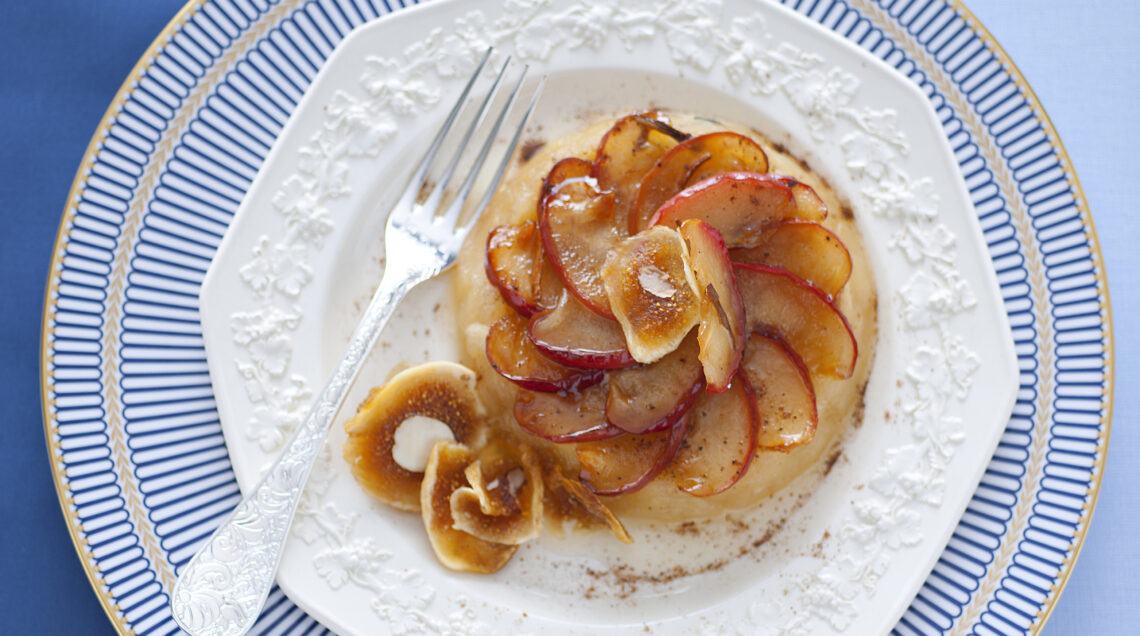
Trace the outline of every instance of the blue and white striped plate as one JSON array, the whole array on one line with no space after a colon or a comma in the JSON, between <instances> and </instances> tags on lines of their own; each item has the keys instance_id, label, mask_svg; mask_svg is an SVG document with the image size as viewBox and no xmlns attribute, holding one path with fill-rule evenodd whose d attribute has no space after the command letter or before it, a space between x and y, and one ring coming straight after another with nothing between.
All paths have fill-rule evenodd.
<instances>
[{"instance_id":1,"label":"blue and white striped plate","mask_svg":"<svg viewBox=\"0 0 1140 636\"><path fill-rule=\"evenodd\" d=\"M76 178L57 239L45 307L42 357L45 428L60 499L83 564L111 620L121 632L166 633L177 629L169 615L168 596L177 570L239 496L218 420L204 353L198 310L199 285L235 210L285 122L334 47L354 27L400 7L366 0L260 1L221 0L188 5L156 40L113 101ZM978 490L941 559L895 630L901 633L1021 633L1037 631L1055 604L1085 535L1101 479L1111 417L1112 331L1103 265L1086 203L1056 133L1024 80L983 27L957 2L926 1L817 0L785 3L896 66L928 95L960 164L989 246L1020 360L1021 386L1013 416ZM323 628L275 591L256 629L261 633L309 633Z\"/></svg>"}]
</instances>

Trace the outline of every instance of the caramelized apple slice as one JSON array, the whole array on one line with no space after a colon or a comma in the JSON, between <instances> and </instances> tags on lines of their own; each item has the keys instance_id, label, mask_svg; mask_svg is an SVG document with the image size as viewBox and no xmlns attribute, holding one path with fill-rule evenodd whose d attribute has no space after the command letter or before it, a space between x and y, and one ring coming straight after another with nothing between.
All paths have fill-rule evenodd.
<instances>
[{"instance_id":1,"label":"caramelized apple slice","mask_svg":"<svg viewBox=\"0 0 1140 636\"><path fill-rule=\"evenodd\" d=\"M528 326L529 337L542 354L559 363L579 368L592 369L612 369L633 366L636 362L626 347L625 337L619 324L613 320L602 317L589 310L571 294L564 291L557 305L553 309L534 314Z\"/></svg>"},{"instance_id":2,"label":"caramelized apple slice","mask_svg":"<svg viewBox=\"0 0 1140 636\"><path fill-rule=\"evenodd\" d=\"M432 362L410 368L394 376L383 386L372 390L353 417L343 424L348 435L342 452L360 486L372 496L398 509L419 510L421 484L431 444L435 439L448 438L469 444L479 435L485 411L475 391L475 373L463 366L449 362Z\"/></svg>"},{"instance_id":3,"label":"caramelized apple slice","mask_svg":"<svg viewBox=\"0 0 1140 636\"><path fill-rule=\"evenodd\" d=\"M581 467L580 480L598 495L616 495L634 492L645 486L667 466L675 455L689 427L689 417L683 417L670 429L651 433L633 434L627 433L608 440L579 444L575 450Z\"/></svg>"},{"instance_id":4,"label":"caramelized apple slice","mask_svg":"<svg viewBox=\"0 0 1140 636\"><path fill-rule=\"evenodd\" d=\"M627 116L615 123L603 138L596 152L594 173L602 190L612 192L615 198L614 218L623 233L628 226L627 216L637 197L639 184L644 176L653 168L656 162L680 141L689 138L687 134L677 131L660 119L660 115L653 111Z\"/></svg>"},{"instance_id":5,"label":"caramelized apple slice","mask_svg":"<svg viewBox=\"0 0 1140 636\"><path fill-rule=\"evenodd\" d=\"M711 177L689 187L669 199L655 213L649 224L675 227L688 218L701 219L718 230L729 247L747 246L755 243L767 224L788 218L802 218L820 220L814 216L818 211L799 211L793 190L785 185L777 175L734 172Z\"/></svg>"},{"instance_id":6,"label":"caramelized apple slice","mask_svg":"<svg viewBox=\"0 0 1140 636\"><path fill-rule=\"evenodd\" d=\"M796 219L788 219L777 223L764 230L754 247L732 249L729 256L733 261L781 267L810 283L832 297L840 291L849 278L852 268L852 262L848 250L839 237L818 223Z\"/></svg>"},{"instance_id":7,"label":"caramelized apple slice","mask_svg":"<svg viewBox=\"0 0 1140 636\"><path fill-rule=\"evenodd\" d=\"M636 200L629 215L629 233L634 234L648 227L652 215L663 203L686 187L709 177L728 172L750 172L763 173L768 170L768 160L762 148L752 139L733 132L715 132L687 139L669 150L642 179Z\"/></svg>"},{"instance_id":8,"label":"caramelized apple slice","mask_svg":"<svg viewBox=\"0 0 1140 636\"><path fill-rule=\"evenodd\" d=\"M737 286L745 304L748 332L759 331L780 337L791 349L797 353L811 372L838 378L847 378L852 374L857 356L857 344L846 319L827 295L803 280L782 269L765 265L735 264Z\"/></svg>"},{"instance_id":9,"label":"caramelized apple slice","mask_svg":"<svg viewBox=\"0 0 1140 636\"><path fill-rule=\"evenodd\" d=\"M568 289L591 310L605 317L612 317L599 272L609 250L620 240L622 235L614 223L614 195L600 189L593 175L594 164L578 158L568 158L560 161L554 166L544 182L538 210L538 221L544 250L552 265Z\"/></svg>"},{"instance_id":10,"label":"caramelized apple slice","mask_svg":"<svg viewBox=\"0 0 1140 636\"><path fill-rule=\"evenodd\" d=\"M539 311L539 291L540 274L535 272L544 265L541 242L536 222L526 221L520 224L496 226L488 235L485 264L487 278L499 291L505 302L517 311L527 316Z\"/></svg>"},{"instance_id":11,"label":"caramelized apple slice","mask_svg":"<svg viewBox=\"0 0 1140 636\"><path fill-rule=\"evenodd\" d=\"M809 373L798 355L778 339L757 333L750 336L741 369L753 388L759 420L758 448L772 450L787 450L809 442L813 439L818 423L816 400Z\"/></svg>"},{"instance_id":12,"label":"caramelized apple slice","mask_svg":"<svg viewBox=\"0 0 1140 636\"><path fill-rule=\"evenodd\" d=\"M745 343L745 311L736 283L728 251L719 233L704 221L697 219L685 219L679 229L692 278L690 283L700 293L698 338L700 355L708 392L717 394L727 389L738 367Z\"/></svg>"},{"instance_id":13,"label":"caramelized apple slice","mask_svg":"<svg viewBox=\"0 0 1140 636\"><path fill-rule=\"evenodd\" d=\"M606 420L627 432L634 433L650 432L669 428L688 411L702 386L702 372L699 360L696 334L691 332L676 349L654 364L609 372L609 386L605 408Z\"/></svg>"},{"instance_id":14,"label":"caramelized apple slice","mask_svg":"<svg viewBox=\"0 0 1140 636\"><path fill-rule=\"evenodd\" d=\"M582 369L565 366L545 357L530 339L527 333L527 319L520 314L512 313L501 318L490 327L486 340L486 355L492 367L502 376L524 388L536 391L554 392L589 386L601 382L605 372L595 369Z\"/></svg>"},{"instance_id":15,"label":"caramelized apple slice","mask_svg":"<svg viewBox=\"0 0 1140 636\"><path fill-rule=\"evenodd\" d=\"M755 452L759 419L752 390L747 379L739 375L730 388L721 394L704 394L699 397L690 412L691 421L689 430L670 466L670 472L676 486L689 494L700 497L710 496L724 491L737 482L747 471Z\"/></svg>"},{"instance_id":16,"label":"caramelized apple slice","mask_svg":"<svg viewBox=\"0 0 1140 636\"><path fill-rule=\"evenodd\" d=\"M676 348L687 333L698 321L698 303L685 271L684 246L676 231L667 227L659 226L625 239L610 252L602 271L602 277L614 314L621 326L629 352L640 363L654 362Z\"/></svg>"},{"instance_id":17,"label":"caramelized apple slice","mask_svg":"<svg viewBox=\"0 0 1140 636\"><path fill-rule=\"evenodd\" d=\"M606 420L604 412L607 393L605 385L596 385L579 391L556 393L545 393L519 390L513 410L515 419L522 429L541 438L557 443L567 443L607 439L620 435L623 431Z\"/></svg>"},{"instance_id":18,"label":"caramelized apple slice","mask_svg":"<svg viewBox=\"0 0 1140 636\"><path fill-rule=\"evenodd\" d=\"M464 445L441 440L433 446L424 475L420 498L423 520L434 552L443 565L453 570L480 573L493 573L502 568L517 550L517 546L486 541L454 527L454 518L451 511L451 497L456 490L467 485L465 471L476 455Z\"/></svg>"},{"instance_id":19,"label":"caramelized apple slice","mask_svg":"<svg viewBox=\"0 0 1140 636\"><path fill-rule=\"evenodd\" d=\"M497 442L480 449L477 459L467 466L464 473L470 486L457 488L451 495L450 502L454 528L493 543L516 545L537 537L541 529L543 486L541 467L534 450L528 446Z\"/></svg>"},{"instance_id":20,"label":"caramelized apple slice","mask_svg":"<svg viewBox=\"0 0 1140 636\"><path fill-rule=\"evenodd\" d=\"M795 198L800 218L811 220L820 221L827 217L828 211L822 200L812 188L792 177L786 176L780 176L779 181L791 189Z\"/></svg>"},{"instance_id":21,"label":"caramelized apple slice","mask_svg":"<svg viewBox=\"0 0 1140 636\"><path fill-rule=\"evenodd\" d=\"M535 284L539 290L538 301L539 310L542 311L553 308L557 305L565 290L565 286L560 276L543 253L543 260L541 268L536 272L537 281Z\"/></svg>"}]
</instances>

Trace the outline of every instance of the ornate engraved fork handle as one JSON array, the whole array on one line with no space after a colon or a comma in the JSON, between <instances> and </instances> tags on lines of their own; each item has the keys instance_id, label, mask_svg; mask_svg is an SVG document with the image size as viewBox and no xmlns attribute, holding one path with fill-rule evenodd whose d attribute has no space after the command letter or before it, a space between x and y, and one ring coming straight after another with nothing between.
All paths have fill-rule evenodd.
<instances>
[{"instance_id":1,"label":"ornate engraved fork handle","mask_svg":"<svg viewBox=\"0 0 1140 636\"><path fill-rule=\"evenodd\" d=\"M403 277L397 272L386 272L339 362L304 421L287 443L281 455L264 476L200 549L179 577L173 591L172 608L175 621L191 634L217 636L243 634L254 624L273 584L286 539L307 478L326 437L331 424L363 362L398 303L413 286L433 275L435 271L409 271Z\"/></svg>"}]
</instances>

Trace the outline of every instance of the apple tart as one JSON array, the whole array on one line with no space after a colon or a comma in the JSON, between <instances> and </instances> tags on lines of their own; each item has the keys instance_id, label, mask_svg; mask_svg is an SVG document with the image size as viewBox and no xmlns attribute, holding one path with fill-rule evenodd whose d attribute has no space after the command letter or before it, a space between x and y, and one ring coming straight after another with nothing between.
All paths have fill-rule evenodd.
<instances>
[{"instance_id":1,"label":"apple tart","mask_svg":"<svg viewBox=\"0 0 1140 636\"><path fill-rule=\"evenodd\" d=\"M420 510L440 562L454 569L493 573L542 528L607 528L624 541L632 540L619 518L688 521L757 505L832 452L845 430L858 423L876 335L876 294L864 247L850 211L809 165L758 132L682 114L649 111L600 122L525 150L459 253L455 290L466 365L434 363L404 371L372 395L346 425L350 438L343 452L362 488L395 507Z\"/></svg>"}]
</instances>

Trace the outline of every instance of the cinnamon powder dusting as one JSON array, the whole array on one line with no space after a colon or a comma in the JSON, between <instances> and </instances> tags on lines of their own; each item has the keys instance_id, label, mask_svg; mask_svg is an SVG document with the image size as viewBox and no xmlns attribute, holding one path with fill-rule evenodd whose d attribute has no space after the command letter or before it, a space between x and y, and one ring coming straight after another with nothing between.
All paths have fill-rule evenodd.
<instances>
[{"instance_id":1,"label":"cinnamon powder dusting","mask_svg":"<svg viewBox=\"0 0 1140 636\"><path fill-rule=\"evenodd\" d=\"M837 449L825 460L823 473L825 476L829 474L839 459L843 456L842 449Z\"/></svg>"},{"instance_id":2,"label":"cinnamon powder dusting","mask_svg":"<svg viewBox=\"0 0 1140 636\"><path fill-rule=\"evenodd\" d=\"M526 164L539 150L545 146L546 142L542 140L532 139L523 143L519 151L519 164Z\"/></svg>"},{"instance_id":3,"label":"cinnamon powder dusting","mask_svg":"<svg viewBox=\"0 0 1140 636\"><path fill-rule=\"evenodd\" d=\"M742 534L755 536L750 540L744 540L734 554L696 566L688 567L676 565L654 572L641 571L626 564L619 564L605 570L582 565L582 570L593 582L583 589L582 596L587 599L614 598L625 600L636 595L646 586L656 586L668 584L684 578L715 572L742 558L751 557L758 561L764 558L762 551L769 542L783 530L789 519L807 500L806 493L797 496L787 515L775 521L762 524L749 522L728 514L724 519L709 519L698 521L688 521L672 526L671 532L684 537L704 536L710 543L711 549L716 549L718 534L722 537L738 536ZM825 532L824 540L830 535Z\"/></svg>"}]
</instances>

